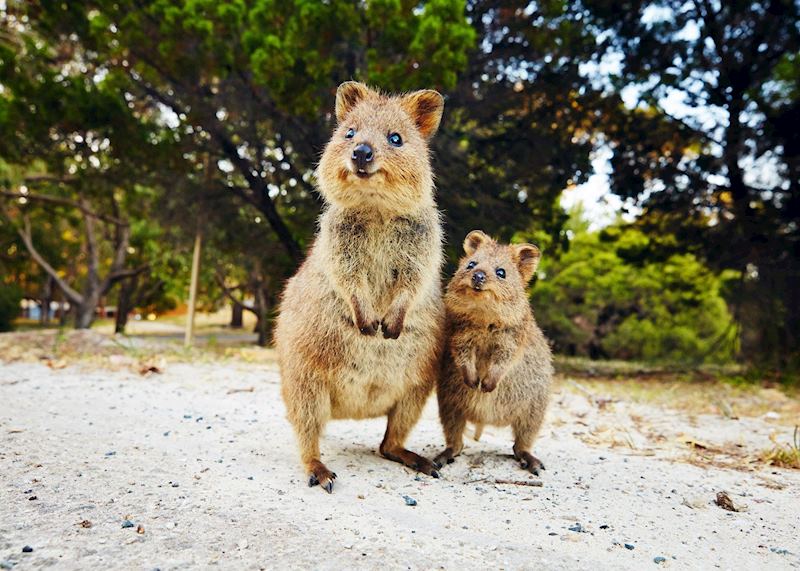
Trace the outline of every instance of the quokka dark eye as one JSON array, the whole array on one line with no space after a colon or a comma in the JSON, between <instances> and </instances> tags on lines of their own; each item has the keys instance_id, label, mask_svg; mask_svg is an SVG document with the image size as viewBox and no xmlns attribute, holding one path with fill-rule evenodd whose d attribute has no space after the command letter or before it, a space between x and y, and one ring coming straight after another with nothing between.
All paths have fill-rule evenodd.
<instances>
[{"instance_id":1,"label":"quokka dark eye","mask_svg":"<svg viewBox=\"0 0 800 571\"><path fill-rule=\"evenodd\" d=\"M348 139L352 139L355 135L356 131L352 128L350 128L346 133L345 138Z\"/></svg>"},{"instance_id":2,"label":"quokka dark eye","mask_svg":"<svg viewBox=\"0 0 800 571\"><path fill-rule=\"evenodd\" d=\"M495 271L496 275L501 279L505 279L506 277L506 273L504 269L502 268L497 268Z\"/></svg>"},{"instance_id":3,"label":"quokka dark eye","mask_svg":"<svg viewBox=\"0 0 800 571\"><path fill-rule=\"evenodd\" d=\"M396 147L398 147L402 146L403 142L401 136L397 133L391 133L388 137L388 142L392 145Z\"/></svg>"},{"instance_id":4,"label":"quokka dark eye","mask_svg":"<svg viewBox=\"0 0 800 571\"><path fill-rule=\"evenodd\" d=\"M471 261L467 264L466 269L470 269L474 268L477 264L476 265L476 261Z\"/></svg>"}]
</instances>

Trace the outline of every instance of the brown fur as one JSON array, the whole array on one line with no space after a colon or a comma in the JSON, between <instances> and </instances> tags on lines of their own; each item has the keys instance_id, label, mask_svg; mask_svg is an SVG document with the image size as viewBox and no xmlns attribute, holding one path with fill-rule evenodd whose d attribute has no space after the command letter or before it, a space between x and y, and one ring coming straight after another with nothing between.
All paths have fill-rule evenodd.
<instances>
[{"instance_id":1,"label":"brown fur","mask_svg":"<svg viewBox=\"0 0 800 571\"><path fill-rule=\"evenodd\" d=\"M435 460L440 463L451 462L463 450L463 434L467 420L477 424L476 440L485 424L512 427L515 435L514 455L526 469L534 473L545 466L529 452L540 427L548 404L553 371L549 346L535 320L524 289L534 273L540 256L537 247L527 244L509 246L498 244L481 231L472 231L464 241L465 254L448 286L445 298L448 340L437 391L441 421L443 425L447 447ZM477 290L472 281L473 273L485 272L486 280ZM496 275L497 268L505 269L506 277L502 279ZM471 262L475 262L473 269L466 266Z\"/></svg>"},{"instance_id":2,"label":"brown fur","mask_svg":"<svg viewBox=\"0 0 800 571\"><path fill-rule=\"evenodd\" d=\"M346 82L337 91L336 110L338 126L324 152L318 170L319 189L327 204L319 220L319 231L305 263L286 286L276 329L276 341L282 377L282 394L298 439L302 461L310 476L309 485L319 484L330 493L335 475L320 461L319 439L326 424L331 419L388 416L387 430L379 451L386 457L438 477L432 462L404 448L404 443L434 386L440 360L444 322L440 277L442 237L440 217L434 201L432 176L427 142L439 124L444 100L437 92L423 91L400 97L384 96L358 83ZM367 143L375 150L368 176L358 177L349 155L359 143ZM402 147L389 145L387 135L395 131L403 137ZM356 132L353 138L344 137L351 127Z\"/></svg>"}]
</instances>

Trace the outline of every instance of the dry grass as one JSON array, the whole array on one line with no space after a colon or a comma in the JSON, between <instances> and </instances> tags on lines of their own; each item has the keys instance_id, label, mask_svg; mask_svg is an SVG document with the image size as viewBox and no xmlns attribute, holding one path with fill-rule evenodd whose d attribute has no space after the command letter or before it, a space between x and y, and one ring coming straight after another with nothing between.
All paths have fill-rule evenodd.
<instances>
[{"instance_id":1,"label":"dry grass","mask_svg":"<svg viewBox=\"0 0 800 571\"><path fill-rule=\"evenodd\" d=\"M794 469L800 469L800 426L795 426L792 443L779 443L777 440L777 434L773 433L770 438L774 444L773 448L763 452L759 459L766 464L783 468Z\"/></svg>"},{"instance_id":2,"label":"dry grass","mask_svg":"<svg viewBox=\"0 0 800 571\"><path fill-rule=\"evenodd\" d=\"M0 361L11 362L41 362L56 370L70 365L113 370L128 369L142 373L155 372L170 363L184 362L199 363L214 363L227 360L248 363L262 363L273 367L277 363L274 349L250 345L234 346L208 342L201 346L185 348L180 341L163 339L157 336L137 337L117 336L93 330L40 329L13 333L0 333Z\"/></svg>"},{"instance_id":3,"label":"dry grass","mask_svg":"<svg viewBox=\"0 0 800 571\"><path fill-rule=\"evenodd\" d=\"M594 394L600 406L605 402L623 401L653 405L678 410L692 416L707 414L717 415L732 419L743 417L760 417L773 424L793 427L800 414L800 402L795 391L782 388L765 387L754 384L734 384L721 380L710 380L660 379L632 377L615 379L601 378L562 379L562 385L573 392Z\"/></svg>"}]
</instances>

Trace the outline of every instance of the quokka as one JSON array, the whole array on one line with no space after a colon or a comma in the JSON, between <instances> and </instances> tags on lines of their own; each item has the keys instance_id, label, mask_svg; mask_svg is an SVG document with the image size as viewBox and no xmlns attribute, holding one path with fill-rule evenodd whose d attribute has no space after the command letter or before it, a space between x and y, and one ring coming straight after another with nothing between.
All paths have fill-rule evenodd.
<instances>
[{"instance_id":1,"label":"quokka","mask_svg":"<svg viewBox=\"0 0 800 571\"><path fill-rule=\"evenodd\" d=\"M303 265L285 286L275 336L282 378L282 394L298 440L302 461L312 486L317 484L330 493L336 476L321 460L320 437L330 419L388 417L387 429L379 450L383 456L434 477L439 477L433 462L405 448L405 440L418 420L439 373L444 327L444 308L441 295L442 235L440 216L435 203L433 177L429 157L429 142L439 126L444 104L441 94L427 89L400 96L385 96L358 82L345 82L337 90L335 109L338 125L324 151L317 172L319 190L325 202L318 233Z\"/></svg>"},{"instance_id":2,"label":"quokka","mask_svg":"<svg viewBox=\"0 0 800 571\"><path fill-rule=\"evenodd\" d=\"M526 286L534 274L540 258L540 251L531 244L500 245L481 231L472 231L464 241L465 254L447 288L445 299L447 322L447 337L442 374L438 381L437 392L440 416L446 440L446 448L435 460L438 465L452 462L463 450L463 435L467 421L475 423L479 433L484 424L512 427L514 435L513 454L524 469L536 474L545 466L530 451L541 426L549 400L553 370L549 344L536 323L526 293Z\"/></svg>"}]
</instances>

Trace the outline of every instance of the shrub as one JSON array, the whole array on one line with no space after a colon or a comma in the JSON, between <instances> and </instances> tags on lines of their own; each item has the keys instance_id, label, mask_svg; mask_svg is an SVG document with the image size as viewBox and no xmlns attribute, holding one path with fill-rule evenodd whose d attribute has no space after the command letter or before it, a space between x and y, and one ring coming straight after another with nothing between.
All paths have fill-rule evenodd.
<instances>
[{"instance_id":1,"label":"shrub","mask_svg":"<svg viewBox=\"0 0 800 571\"><path fill-rule=\"evenodd\" d=\"M712 272L691 254L670 254L663 252L643 233L633 228L613 227L600 232L579 231L573 238L566 253L558 259L544 258L539 278L532 294L535 313L540 324L559 352L596 358L638 359L652 361L723 362L732 358L736 338L731 316L721 293L724 280Z\"/></svg>"}]
</instances>

